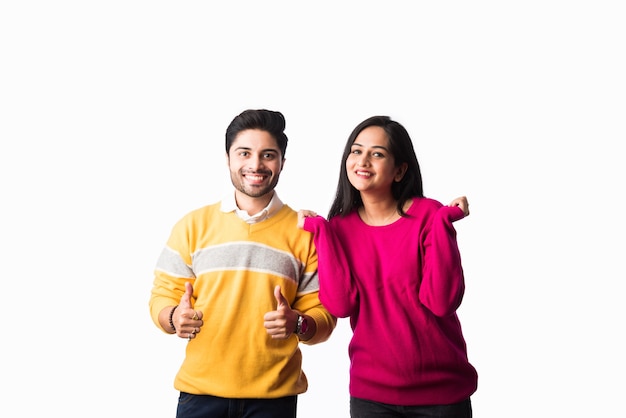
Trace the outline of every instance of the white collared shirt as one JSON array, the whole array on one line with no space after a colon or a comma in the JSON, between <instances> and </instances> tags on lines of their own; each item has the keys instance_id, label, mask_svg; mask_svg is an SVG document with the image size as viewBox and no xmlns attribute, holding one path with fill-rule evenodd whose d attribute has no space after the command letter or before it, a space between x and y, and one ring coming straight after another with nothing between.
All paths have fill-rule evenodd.
<instances>
[{"instance_id":1,"label":"white collared shirt","mask_svg":"<svg viewBox=\"0 0 626 418\"><path fill-rule=\"evenodd\" d=\"M274 194L268 205L263 210L251 216L247 211L239 209L236 204L235 192L227 193L221 201L221 210L226 213L234 211L241 219L250 224L256 223L265 220L272 216L282 208L283 203L278 196L275 190Z\"/></svg>"}]
</instances>

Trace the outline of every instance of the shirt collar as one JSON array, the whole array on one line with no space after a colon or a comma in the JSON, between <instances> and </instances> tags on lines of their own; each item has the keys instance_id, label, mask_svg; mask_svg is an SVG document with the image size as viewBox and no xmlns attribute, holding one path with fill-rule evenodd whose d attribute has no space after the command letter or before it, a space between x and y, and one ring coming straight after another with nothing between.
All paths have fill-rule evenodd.
<instances>
[{"instance_id":1,"label":"shirt collar","mask_svg":"<svg viewBox=\"0 0 626 418\"><path fill-rule=\"evenodd\" d=\"M226 213L234 211L241 219L250 224L256 223L267 219L275 214L282 208L283 204L275 190L274 194L268 205L262 210L256 214L250 215L247 211L239 209L236 204L235 193L233 192L227 193L221 201L221 210Z\"/></svg>"}]
</instances>

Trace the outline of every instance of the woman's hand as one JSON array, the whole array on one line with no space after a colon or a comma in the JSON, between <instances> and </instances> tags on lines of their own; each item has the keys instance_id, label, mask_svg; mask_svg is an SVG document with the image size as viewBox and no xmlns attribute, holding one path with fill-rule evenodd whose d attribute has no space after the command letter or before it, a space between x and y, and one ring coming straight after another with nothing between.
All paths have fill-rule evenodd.
<instances>
[{"instance_id":1,"label":"woman's hand","mask_svg":"<svg viewBox=\"0 0 626 418\"><path fill-rule=\"evenodd\" d=\"M297 227L301 229L303 229L304 225L304 222L306 217L313 217L317 216L317 213L313 211L309 210L299 210L298 213L298 218Z\"/></svg>"},{"instance_id":2,"label":"woman's hand","mask_svg":"<svg viewBox=\"0 0 626 418\"><path fill-rule=\"evenodd\" d=\"M462 210L465 216L468 216L470 213L469 208L469 204L467 198L464 196L460 196L462 197L455 198L448 206L452 207L457 206Z\"/></svg>"}]
</instances>

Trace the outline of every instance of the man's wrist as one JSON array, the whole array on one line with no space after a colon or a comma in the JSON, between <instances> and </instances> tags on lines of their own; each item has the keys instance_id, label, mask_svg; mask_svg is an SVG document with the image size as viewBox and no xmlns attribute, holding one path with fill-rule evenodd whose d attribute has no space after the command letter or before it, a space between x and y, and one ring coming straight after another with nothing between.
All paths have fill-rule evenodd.
<instances>
[{"instance_id":1,"label":"man's wrist","mask_svg":"<svg viewBox=\"0 0 626 418\"><path fill-rule=\"evenodd\" d=\"M173 316L174 312L178 306L177 304L176 306L174 306L170 312L169 317L169 324L173 332L176 333L176 329L173 322Z\"/></svg>"},{"instance_id":2,"label":"man's wrist","mask_svg":"<svg viewBox=\"0 0 626 418\"><path fill-rule=\"evenodd\" d=\"M302 315L298 314L296 315L298 315L296 323L296 327L294 331L294 333L300 336L305 334L308 330L308 321L306 317Z\"/></svg>"}]
</instances>

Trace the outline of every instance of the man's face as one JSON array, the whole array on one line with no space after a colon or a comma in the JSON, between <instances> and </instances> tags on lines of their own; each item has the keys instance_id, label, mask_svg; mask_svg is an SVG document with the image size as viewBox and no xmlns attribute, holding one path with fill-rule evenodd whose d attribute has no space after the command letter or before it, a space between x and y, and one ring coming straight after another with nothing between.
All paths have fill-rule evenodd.
<instances>
[{"instance_id":1,"label":"man's face","mask_svg":"<svg viewBox=\"0 0 626 418\"><path fill-rule=\"evenodd\" d=\"M271 192L277 185L284 161L276 140L267 131L253 129L240 132L232 144L227 156L232 184L240 192L252 198L262 197Z\"/></svg>"}]
</instances>

